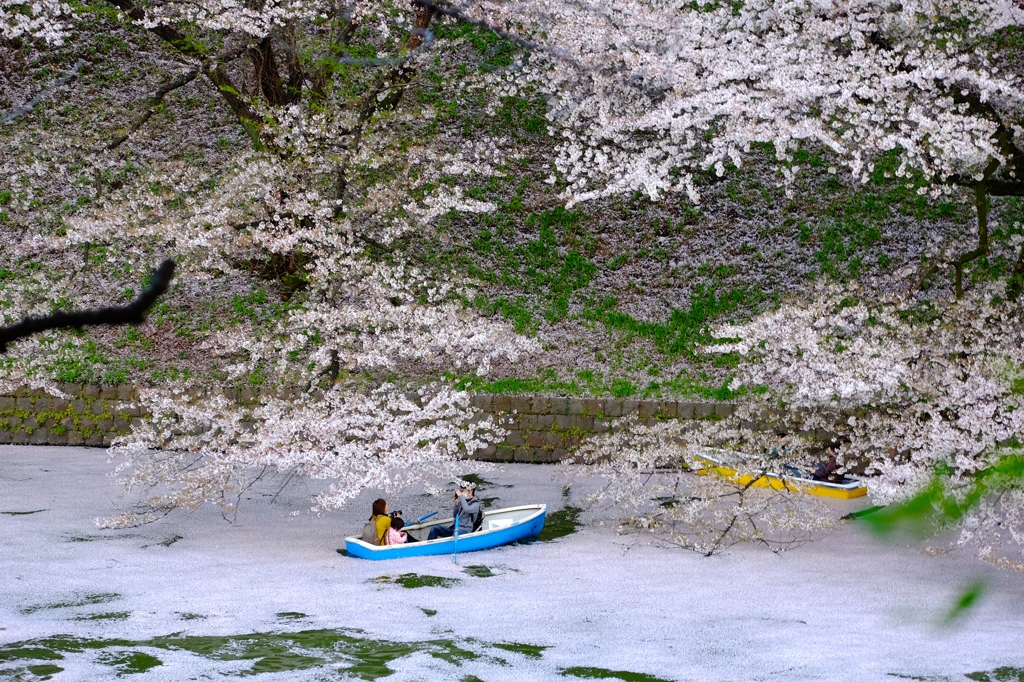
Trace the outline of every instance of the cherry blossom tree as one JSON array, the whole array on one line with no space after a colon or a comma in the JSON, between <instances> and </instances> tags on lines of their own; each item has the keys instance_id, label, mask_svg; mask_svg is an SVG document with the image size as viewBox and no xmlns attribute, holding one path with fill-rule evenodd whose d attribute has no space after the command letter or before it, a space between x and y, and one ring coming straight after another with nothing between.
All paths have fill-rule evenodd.
<instances>
[{"instance_id":1,"label":"cherry blossom tree","mask_svg":"<svg viewBox=\"0 0 1024 682\"><path fill-rule=\"evenodd\" d=\"M162 164L119 188L98 186L91 211L72 216L64 233L25 241L18 248L64 250L116 241L135 259L153 248L181 253L182 277L199 279L238 274L243 265L277 263L303 282L303 300L266 333L241 325L206 340L208 353L222 356L231 379L260 372L301 391L289 404L270 398L256 408L192 404L186 386L165 386L145 397L155 421L125 441L134 485L155 489L169 480L177 492L153 501L157 510L224 498L224 489L244 490L243 467L274 468L337 477L340 485L322 505L341 503L360 487L391 485L397 470L414 464L428 472L473 448L495 425L467 425L466 401L441 385L427 388L423 406L412 406L399 388L368 388L346 379L368 369L400 374L412 367L465 367L485 374L494 360L518 358L537 350L537 341L516 335L506 323L479 317L462 305L474 283L457 272L439 282L397 247L407 236L428 231L442 214L492 212L496 207L465 195L465 178L507 175L507 163L522 155L514 140L496 131L472 136L430 126L437 112L410 95L428 68L443 68L437 87L461 107L479 99L487 113L512 96L544 97L553 144L550 181L567 205L640 190L656 201L674 193L699 203L696 176L741 166L752 145L770 143L778 161L779 183L791 191L801 169L793 152L810 143L828 149L835 166L866 182L878 154L897 154L897 177L936 197L964 186L973 192L978 214L978 246L962 254L936 254L919 271L952 266L961 303L943 304L939 325L948 335L906 322L914 297L860 303L827 316L836 328L810 324L838 305L835 293L784 307L774 315L722 335L741 339L733 352L755 356L737 381L764 387L814 429L834 429L837 415L846 419L844 458L865 457L887 483L878 488L884 495L910 494L937 460L965 450L964 476L978 469L1019 425L992 406L1009 396L994 367L1018 362L1009 336L998 336L1013 315L991 304L988 287L963 293L962 267L988 252L988 197L1023 193L1018 176L1024 132L1019 122L1024 99L1019 77L982 48L992 34L1020 24L1024 11L1011 0L795 2L671 5L652 1L479 3L278 1L239 4L213 0L166 3L109 0L123 23L147 31L176 76L157 86L121 130L84 130L73 160L102 174L134 137L142 134L169 93L201 83L220 100L247 141L217 165ZM72 39L76 18L65 6L0 4L5 38L32 37L55 45ZM501 68L464 73L460 40L441 37L440 26L470 24L502 37L514 56ZM694 444L738 440L760 452L772 437L731 421L694 432ZM866 349L813 365L792 360L846 332ZM961 420L940 415L969 394L979 407ZM150 454L150 446L186 450L206 462ZM976 447L964 445L973 423L992 417ZM39 349L26 343L13 359L30 368ZM884 378L926 371L909 390ZM26 152L19 173L42 175L37 159ZM341 442L355 442L372 453L370 465ZM961 340L980 323L992 335ZM402 440L425 443L413 454ZM167 424L183 418L182 436Z\"/></svg>"},{"instance_id":2,"label":"cherry blossom tree","mask_svg":"<svg viewBox=\"0 0 1024 682\"><path fill-rule=\"evenodd\" d=\"M927 516L930 533L949 525L960 529L958 544L1000 563L1021 567L1020 482L1011 463L1020 460L1024 417L1024 356L1019 304L1002 301L999 287L991 283L969 290L962 298L922 305L899 291L881 297L865 296L865 290L835 285L823 288L809 301L788 303L745 324L724 326L714 331L725 342L709 347L709 352L738 354L743 359L733 386L758 387L730 418L687 426L676 423L622 425L616 435L598 437L583 450L584 457L609 471L611 486L591 502L636 500L647 503L644 525L688 546L711 552L732 534L744 531L763 541L772 528L767 519L776 518L774 531L813 531L822 521L821 511L787 500L786 512L767 513L771 493L761 494L752 510L720 505L722 494L736 494L744 487L720 480L718 493L687 496L681 471L705 468L698 456L712 448L732 450L742 458L738 470L755 478L766 472L810 471L833 451L842 471L865 475L873 501L881 505L918 499L912 515ZM649 481L635 473L674 469L652 496L675 501L669 510L650 506ZM704 523L703 537L691 541L672 525L695 515ZM668 492L671 485L684 491Z\"/></svg>"}]
</instances>

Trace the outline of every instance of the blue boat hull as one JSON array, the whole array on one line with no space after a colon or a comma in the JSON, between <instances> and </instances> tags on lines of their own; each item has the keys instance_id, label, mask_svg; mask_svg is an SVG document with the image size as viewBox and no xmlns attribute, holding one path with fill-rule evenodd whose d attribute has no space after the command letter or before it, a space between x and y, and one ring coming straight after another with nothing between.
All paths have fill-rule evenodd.
<instances>
[{"instance_id":1,"label":"blue boat hull","mask_svg":"<svg viewBox=\"0 0 1024 682\"><path fill-rule=\"evenodd\" d=\"M456 550L460 553L489 549L539 535L545 523L547 505L531 505L529 509L536 509L529 516L506 527L486 530L486 521L489 516L497 517L502 514L528 508L512 508L485 513L485 529L472 534L462 534L457 538L442 538L431 541L425 541L380 547L369 544L355 537L346 538L345 547L347 555L364 559L377 560L452 554ZM444 521L423 526L424 531L432 525L448 525Z\"/></svg>"}]
</instances>

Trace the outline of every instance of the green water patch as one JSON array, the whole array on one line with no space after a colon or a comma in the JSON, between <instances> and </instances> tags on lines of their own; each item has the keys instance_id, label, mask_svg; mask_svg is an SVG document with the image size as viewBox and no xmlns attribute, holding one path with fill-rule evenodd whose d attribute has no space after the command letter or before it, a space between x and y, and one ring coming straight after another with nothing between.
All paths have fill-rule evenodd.
<instances>
[{"instance_id":1,"label":"green water patch","mask_svg":"<svg viewBox=\"0 0 1024 682\"><path fill-rule=\"evenodd\" d=\"M161 541L149 544L143 545L142 548L146 548L156 546L170 547L170 546L183 539L183 536L177 535L173 535Z\"/></svg>"},{"instance_id":2,"label":"green water patch","mask_svg":"<svg viewBox=\"0 0 1024 682\"><path fill-rule=\"evenodd\" d=\"M177 612L180 619L185 621L198 620L204 620L208 617L205 615L189 612Z\"/></svg>"},{"instance_id":3,"label":"green water patch","mask_svg":"<svg viewBox=\"0 0 1024 682\"><path fill-rule=\"evenodd\" d=\"M276 619L282 620L289 621L305 619L309 617L308 615L300 612L279 612L275 614Z\"/></svg>"},{"instance_id":4,"label":"green water patch","mask_svg":"<svg viewBox=\"0 0 1024 682\"><path fill-rule=\"evenodd\" d=\"M347 550L343 548L340 548L336 550L338 554L343 555L341 556L348 557Z\"/></svg>"},{"instance_id":5,"label":"green water patch","mask_svg":"<svg viewBox=\"0 0 1024 682\"><path fill-rule=\"evenodd\" d=\"M162 661L155 656L142 652L121 651L100 654L97 658L99 662L115 668L118 676L132 674L143 673L153 668L163 665Z\"/></svg>"},{"instance_id":6,"label":"green water patch","mask_svg":"<svg viewBox=\"0 0 1024 682\"><path fill-rule=\"evenodd\" d=\"M498 497L488 497L484 498L480 498L480 502L483 508L491 508L494 502L498 500Z\"/></svg>"},{"instance_id":7,"label":"green water patch","mask_svg":"<svg viewBox=\"0 0 1024 682\"><path fill-rule=\"evenodd\" d=\"M492 577L496 575L487 565L473 565L471 566L466 566L463 570L465 573L473 577L482 578Z\"/></svg>"},{"instance_id":8,"label":"green water patch","mask_svg":"<svg viewBox=\"0 0 1024 682\"><path fill-rule=\"evenodd\" d=\"M127 611L120 611L118 612L107 612L84 615L73 618L71 620L80 621L120 621L128 619L131 615L131 612Z\"/></svg>"},{"instance_id":9,"label":"green water patch","mask_svg":"<svg viewBox=\"0 0 1024 682\"><path fill-rule=\"evenodd\" d=\"M375 584L397 584L404 588L437 587L449 588L461 582L458 578L447 578L439 576L427 575L422 575L415 573L407 573L396 576L380 576L369 581Z\"/></svg>"},{"instance_id":10,"label":"green water patch","mask_svg":"<svg viewBox=\"0 0 1024 682\"><path fill-rule=\"evenodd\" d=\"M541 541L550 541L564 537L576 531L581 524L579 518L583 510L574 506L567 506L560 510L546 515L545 524L537 539Z\"/></svg>"},{"instance_id":11,"label":"green water patch","mask_svg":"<svg viewBox=\"0 0 1024 682\"><path fill-rule=\"evenodd\" d=\"M1003 666L990 671L969 673L965 675L966 678L980 682L1024 682L1024 668L1020 667Z\"/></svg>"},{"instance_id":12,"label":"green water patch","mask_svg":"<svg viewBox=\"0 0 1024 682\"><path fill-rule=\"evenodd\" d=\"M26 511L8 511L0 512L0 515L17 516L22 516L35 514L44 512L49 510L45 509L38 509L40 510Z\"/></svg>"},{"instance_id":13,"label":"green water patch","mask_svg":"<svg viewBox=\"0 0 1024 682\"><path fill-rule=\"evenodd\" d=\"M485 488L510 488L514 486L508 484L497 484L485 479L477 474L468 474L461 477L461 480L475 484L477 492Z\"/></svg>"},{"instance_id":14,"label":"green water patch","mask_svg":"<svg viewBox=\"0 0 1024 682\"><path fill-rule=\"evenodd\" d=\"M413 642L397 642L368 637L360 630L310 630L287 633L258 633L228 636L198 636L177 634L136 641L117 639L90 639L59 635L0 646L0 678L15 679L37 678L62 672L62 668L55 663L74 655L91 655L96 663L110 667L118 676L143 672L164 664L152 650L184 652L215 661L251 663L246 668L221 672L226 676L247 676L263 673L276 673L323 668L325 672L352 676L364 680L375 680L393 674L388 664L406 656L422 653L456 666L480 658L481 654L444 639Z\"/></svg>"},{"instance_id":15,"label":"green water patch","mask_svg":"<svg viewBox=\"0 0 1024 682\"><path fill-rule=\"evenodd\" d=\"M550 647L518 643L495 643L494 646L500 649L513 652L518 653L530 658L540 659L544 651Z\"/></svg>"},{"instance_id":16,"label":"green water patch","mask_svg":"<svg viewBox=\"0 0 1024 682\"><path fill-rule=\"evenodd\" d=\"M430 617L434 616L439 612L435 609L430 609L421 607L421 609L420 609L426 616Z\"/></svg>"},{"instance_id":17,"label":"green water patch","mask_svg":"<svg viewBox=\"0 0 1024 682\"><path fill-rule=\"evenodd\" d=\"M59 666L50 664L43 664L41 665L34 665L28 666L24 669L31 674L37 679L42 680L50 680L53 676L65 670ZM20 678L12 678L16 680Z\"/></svg>"},{"instance_id":18,"label":"green water patch","mask_svg":"<svg viewBox=\"0 0 1024 682\"><path fill-rule=\"evenodd\" d=\"M66 542L88 542L112 540L119 540L143 537L137 534L113 534L109 535L77 535L67 536L65 539Z\"/></svg>"},{"instance_id":19,"label":"green water patch","mask_svg":"<svg viewBox=\"0 0 1024 682\"><path fill-rule=\"evenodd\" d=\"M24 607L19 611L24 615L29 615L39 611L81 607L86 606L107 603L120 599L121 595L114 593L90 593L77 598L73 598L67 601L53 602Z\"/></svg>"},{"instance_id":20,"label":"green water patch","mask_svg":"<svg viewBox=\"0 0 1024 682\"><path fill-rule=\"evenodd\" d=\"M876 505L841 516L839 520L856 520L872 514L884 508L883 506Z\"/></svg>"},{"instance_id":21,"label":"green water patch","mask_svg":"<svg viewBox=\"0 0 1024 682\"><path fill-rule=\"evenodd\" d=\"M645 674L626 671L618 671L595 667L571 667L562 670L561 675L587 679L617 679L626 682L671 682L671 681Z\"/></svg>"}]
</instances>

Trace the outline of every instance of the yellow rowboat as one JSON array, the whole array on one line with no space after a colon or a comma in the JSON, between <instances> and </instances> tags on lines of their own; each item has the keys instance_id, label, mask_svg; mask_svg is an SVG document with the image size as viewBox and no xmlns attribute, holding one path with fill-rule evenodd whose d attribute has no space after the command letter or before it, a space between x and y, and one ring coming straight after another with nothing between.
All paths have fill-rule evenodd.
<instances>
[{"instance_id":1,"label":"yellow rowboat","mask_svg":"<svg viewBox=\"0 0 1024 682\"><path fill-rule=\"evenodd\" d=\"M715 474L739 485L761 488L770 488L776 490L786 490L825 497L844 499L851 499L867 495L867 484L858 479L845 476L843 482L831 482L815 480L808 474L794 469L781 473L767 472L756 479L750 474L741 474L729 464L739 464L744 461L731 453L721 452L707 452L697 455L697 459L708 464L707 468L697 469L699 475Z\"/></svg>"}]
</instances>

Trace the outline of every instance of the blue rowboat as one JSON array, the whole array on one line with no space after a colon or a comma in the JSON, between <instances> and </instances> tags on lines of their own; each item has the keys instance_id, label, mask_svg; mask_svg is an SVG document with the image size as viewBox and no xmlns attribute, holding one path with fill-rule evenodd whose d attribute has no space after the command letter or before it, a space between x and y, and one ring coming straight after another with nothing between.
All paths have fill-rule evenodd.
<instances>
[{"instance_id":1,"label":"blue rowboat","mask_svg":"<svg viewBox=\"0 0 1024 682\"><path fill-rule=\"evenodd\" d=\"M547 504L521 506L485 511L483 515L481 530L474 533L460 532L457 547L459 553L488 549L535 536L541 532L545 522ZM451 526L454 522L453 517L427 523L412 524L402 528L420 542L383 546L376 546L363 541L358 537L345 537L346 555L367 559L376 560L451 554L454 548L455 538L442 538L427 540L431 528L435 526Z\"/></svg>"}]
</instances>

